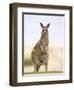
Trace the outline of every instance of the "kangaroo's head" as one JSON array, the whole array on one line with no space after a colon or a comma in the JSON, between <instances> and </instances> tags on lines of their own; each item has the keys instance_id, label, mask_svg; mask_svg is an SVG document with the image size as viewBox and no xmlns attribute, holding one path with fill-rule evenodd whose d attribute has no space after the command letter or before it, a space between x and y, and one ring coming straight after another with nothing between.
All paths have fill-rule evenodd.
<instances>
[{"instance_id":1,"label":"kangaroo's head","mask_svg":"<svg viewBox=\"0 0 74 90\"><path fill-rule=\"evenodd\" d=\"M45 26L41 23L40 23L42 30L42 34L41 32L42 35L40 36L45 37L43 36L48 35L48 29L50 25L50 23L49 23Z\"/></svg>"}]
</instances>

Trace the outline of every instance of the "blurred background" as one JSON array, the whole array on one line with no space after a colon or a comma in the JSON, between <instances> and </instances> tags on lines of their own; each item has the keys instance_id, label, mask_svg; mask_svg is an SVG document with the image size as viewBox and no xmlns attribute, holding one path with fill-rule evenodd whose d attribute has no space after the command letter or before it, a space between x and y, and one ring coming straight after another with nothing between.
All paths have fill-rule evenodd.
<instances>
[{"instance_id":1,"label":"blurred background","mask_svg":"<svg viewBox=\"0 0 74 90\"><path fill-rule=\"evenodd\" d=\"M32 50L35 45L39 40L41 35L42 28L40 26L40 22L42 22L45 27L49 22L50 24L50 25L48 29L49 35L49 53L48 68L48 72L46 73L63 73L64 69L64 16L58 16L48 15L50 16L42 15L25 15L24 13L24 48L25 46L24 53L24 73L35 73L33 72L34 70L34 69L31 58L31 54ZM45 67L43 66L41 66L39 72L44 72L45 74Z\"/></svg>"}]
</instances>

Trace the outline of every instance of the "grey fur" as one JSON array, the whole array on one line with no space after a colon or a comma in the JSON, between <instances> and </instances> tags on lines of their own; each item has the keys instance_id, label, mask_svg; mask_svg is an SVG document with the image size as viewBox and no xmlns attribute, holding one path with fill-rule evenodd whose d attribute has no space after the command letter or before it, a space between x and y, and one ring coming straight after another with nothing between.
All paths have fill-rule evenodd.
<instances>
[{"instance_id":1,"label":"grey fur","mask_svg":"<svg viewBox=\"0 0 74 90\"><path fill-rule=\"evenodd\" d=\"M49 43L48 36L48 29L50 24L48 24L45 26L44 27L42 23L40 23L42 30L40 39L33 48L31 55L32 60L34 67L34 71L38 72L41 65L45 65L45 69L47 72L48 62L48 56L49 58L48 47Z\"/></svg>"}]
</instances>

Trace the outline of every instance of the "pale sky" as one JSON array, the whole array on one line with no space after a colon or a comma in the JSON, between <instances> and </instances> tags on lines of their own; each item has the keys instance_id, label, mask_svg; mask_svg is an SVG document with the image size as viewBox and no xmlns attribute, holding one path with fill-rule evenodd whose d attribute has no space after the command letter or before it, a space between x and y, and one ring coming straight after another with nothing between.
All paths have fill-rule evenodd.
<instances>
[{"instance_id":1,"label":"pale sky","mask_svg":"<svg viewBox=\"0 0 74 90\"><path fill-rule=\"evenodd\" d=\"M48 25L46 24L50 23L50 27L48 28L49 34L49 44L64 45L64 25L65 27L64 23L65 25L64 20L64 16L50 16L36 15L24 15L24 43L25 47L30 47L32 44L32 47L36 44L39 39L41 35L42 28L40 26L40 22L44 23L42 24L44 25Z\"/></svg>"}]
</instances>

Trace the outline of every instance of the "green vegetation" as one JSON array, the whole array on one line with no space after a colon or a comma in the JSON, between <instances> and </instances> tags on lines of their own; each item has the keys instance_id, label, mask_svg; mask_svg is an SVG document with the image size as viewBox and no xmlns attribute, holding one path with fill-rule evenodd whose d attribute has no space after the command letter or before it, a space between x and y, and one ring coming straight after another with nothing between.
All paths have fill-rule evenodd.
<instances>
[{"instance_id":1,"label":"green vegetation","mask_svg":"<svg viewBox=\"0 0 74 90\"><path fill-rule=\"evenodd\" d=\"M23 74L47 74L52 73L50 74L57 73L63 73L63 71L49 71L47 72L26 72Z\"/></svg>"},{"instance_id":2,"label":"green vegetation","mask_svg":"<svg viewBox=\"0 0 74 90\"><path fill-rule=\"evenodd\" d=\"M25 66L29 66L33 65L32 62L31 58L30 57L26 57L28 58L25 58L24 63Z\"/></svg>"},{"instance_id":3,"label":"green vegetation","mask_svg":"<svg viewBox=\"0 0 74 90\"><path fill-rule=\"evenodd\" d=\"M59 73L57 74L62 73L64 72L62 71L46 71L48 72L43 71L35 72L31 70L29 72L25 72L23 73L27 75L28 74L50 74ZM24 66L29 67L27 66L31 66L32 68L33 63L32 65L32 61L30 57L26 57L24 61Z\"/></svg>"}]
</instances>

